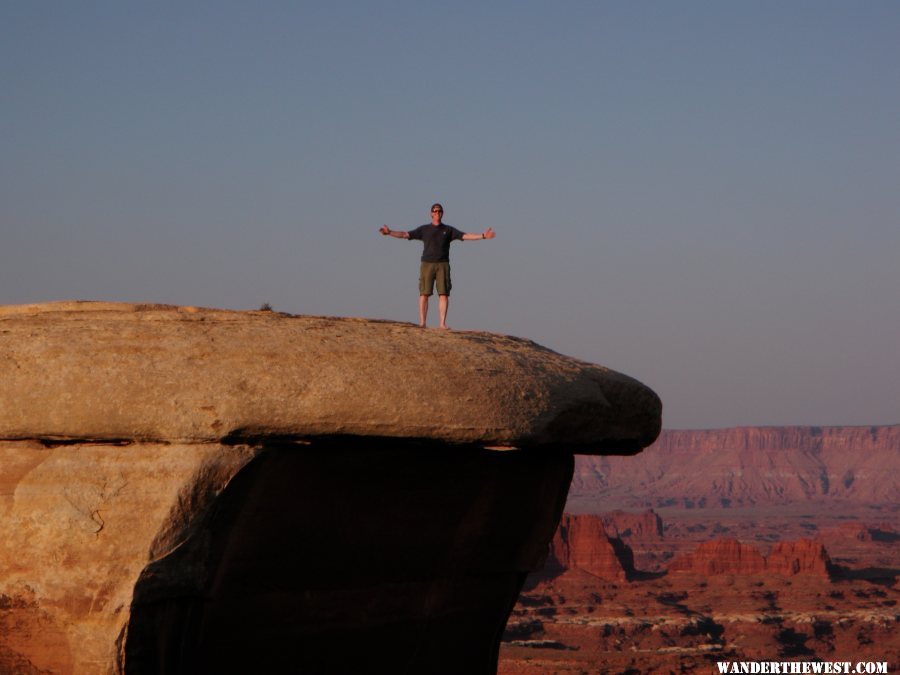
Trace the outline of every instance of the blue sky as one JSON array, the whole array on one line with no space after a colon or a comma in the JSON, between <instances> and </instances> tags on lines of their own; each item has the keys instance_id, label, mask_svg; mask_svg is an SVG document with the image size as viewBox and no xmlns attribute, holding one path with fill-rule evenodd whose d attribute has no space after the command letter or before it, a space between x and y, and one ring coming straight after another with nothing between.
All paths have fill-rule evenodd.
<instances>
[{"instance_id":1,"label":"blue sky","mask_svg":"<svg viewBox=\"0 0 900 675\"><path fill-rule=\"evenodd\" d=\"M416 320L418 244L378 236L381 223L405 230L426 222L432 201L444 202L446 222L473 233L494 226L497 240L454 244L450 326L526 336L559 351L620 370L646 382L663 397L666 427L715 427L742 424L872 424L900 422L900 8L897 2L497 2L493 3L113 2L52 3L0 1L0 304L69 299L144 301L249 309L266 302L285 312Z\"/></svg>"}]
</instances>

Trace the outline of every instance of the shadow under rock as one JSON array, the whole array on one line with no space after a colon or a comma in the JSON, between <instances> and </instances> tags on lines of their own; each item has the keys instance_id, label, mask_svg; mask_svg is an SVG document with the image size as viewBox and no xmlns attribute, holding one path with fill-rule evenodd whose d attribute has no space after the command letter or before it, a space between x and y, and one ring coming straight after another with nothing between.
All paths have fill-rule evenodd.
<instances>
[{"instance_id":1,"label":"shadow under rock","mask_svg":"<svg viewBox=\"0 0 900 675\"><path fill-rule=\"evenodd\" d=\"M561 515L573 469L573 455L532 451L497 452L435 443L405 444L394 448L342 441L268 448L232 479L190 539L169 555L145 568L137 584L120 667L123 673L218 674L258 672L363 673L495 673L502 630L528 572L540 568Z\"/></svg>"}]
</instances>

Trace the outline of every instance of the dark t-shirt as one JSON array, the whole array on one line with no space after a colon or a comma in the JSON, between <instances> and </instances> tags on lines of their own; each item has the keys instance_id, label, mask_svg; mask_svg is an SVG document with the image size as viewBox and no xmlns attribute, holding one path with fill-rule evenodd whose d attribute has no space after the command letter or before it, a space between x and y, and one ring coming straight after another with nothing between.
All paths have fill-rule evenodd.
<instances>
[{"instance_id":1,"label":"dark t-shirt","mask_svg":"<svg viewBox=\"0 0 900 675\"><path fill-rule=\"evenodd\" d=\"M449 253L450 243L455 240L461 240L464 233L453 227L443 224L436 226L432 224L427 224L418 227L408 232L410 240L422 240L424 244L423 254L421 258L421 262L449 262Z\"/></svg>"}]
</instances>

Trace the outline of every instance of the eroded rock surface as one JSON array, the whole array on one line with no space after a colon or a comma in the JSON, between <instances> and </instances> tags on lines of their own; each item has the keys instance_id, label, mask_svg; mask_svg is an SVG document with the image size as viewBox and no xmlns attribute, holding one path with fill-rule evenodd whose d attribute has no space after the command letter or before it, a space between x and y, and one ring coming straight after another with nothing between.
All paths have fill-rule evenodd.
<instances>
[{"instance_id":1,"label":"eroded rock surface","mask_svg":"<svg viewBox=\"0 0 900 675\"><path fill-rule=\"evenodd\" d=\"M572 471L572 452L633 453L657 437L661 403L652 391L624 375L565 357L525 340L488 334L427 331L395 322L99 303L57 303L0 310L0 672L101 673L292 672L303 663L316 672L365 672L389 661L397 672L494 672L502 628L527 573L540 567L561 514Z\"/></svg>"},{"instance_id":2,"label":"eroded rock surface","mask_svg":"<svg viewBox=\"0 0 900 675\"><path fill-rule=\"evenodd\" d=\"M585 514L580 515L564 514L551 544L552 559L547 571L551 574L564 570L581 570L601 579L624 582L630 574L634 574L633 557L621 540L609 538L605 529L603 520L600 516Z\"/></svg>"},{"instance_id":3,"label":"eroded rock surface","mask_svg":"<svg viewBox=\"0 0 900 675\"><path fill-rule=\"evenodd\" d=\"M664 430L653 444L635 458L626 460L616 457L579 457L571 489L570 508L590 509L703 508L710 509L758 507L768 505L796 503L823 504L836 500L855 505L895 504L900 501L900 425L852 427L747 427L709 430Z\"/></svg>"},{"instance_id":4,"label":"eroded rock surface","mask_svg":"<svg viewBox=\"0 0 900 675\"><path fill-rule=\"evenodd\" d=\"M670 564L668 568L668 572L683 572L703 575L736 574L748 575L763 574L766 570L766 562L764 557L755 546L732 539L719 539L700 544L694 552L676 557Z\"/></svg>"},{"instance_id":5,"label":"eroded rock surface","mask_svg":"<svg viewBox=\"0 0 900 675\"><path fill-rule=\"evenodd\" d=\"M794 541L784 541L775 543L766 560L767 572L778 574L785 576L804 575L817 576L825 579L829 579L831 563L829 555L822 544L808 539Z\"/></svg>"},{"instance_id":6,"label":"eroded rock surface","mask_svg":"<svg viewBox=\"0 0 900 675\"><path fill-rule=\"evenodd\" d=\"M240 312L163 306L96 303L57 303L44 305L0 309L3 353L0 363L0 438L14 439L34 438L187 442L215 442L264 437L314 437L343 435L436 440L452 443L519 446L559 445L581 452L637 452L659 434L661 405L657 396L644 385L620 373L558 354L527 340L485 333L422 330L410 324L386 321L281 315L271 312Z\"/></svg>"},{"instance_id":7,"label":"eroded rock surface","mask_svg":"<svg viewBox=\"0 0 900 675\"><path fill-rule=\"evenodd\" d=\"M627 537L633 541L659 541L663 539L663 524L659 515L651 509L638 513L634 513L618 510L603 514L603 525L609 536L620 538Z\"/></svg>"},{"instance_id":8,"label":"eroded rock surface","mask_svg":"<svg viewBox=\"0 0 900 675\"><path fill-rule=\"evenodd\" d=\"M829 578L830 559L823 545L810 540L784 541L775 543L768 556L764 556L755 546L732 539L718 539L700 544L694 552L677 556L668 567L669 572L681 572L706 575L733 574L747 575L772 574L783 576L805 575Z\"/></svg>"}]
</instances>

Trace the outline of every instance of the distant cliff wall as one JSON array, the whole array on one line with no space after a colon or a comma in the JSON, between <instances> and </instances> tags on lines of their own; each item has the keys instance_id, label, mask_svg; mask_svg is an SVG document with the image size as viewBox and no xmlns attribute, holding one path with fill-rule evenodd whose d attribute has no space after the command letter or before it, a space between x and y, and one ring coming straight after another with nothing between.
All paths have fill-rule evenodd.
<instances>
[{"instance_id":1,"label":"distant cliff wall","mask_svg":"<svg viewBox=\"0 0 900 675\"><path fill-rule=\"evenodd\" d=\"M706 576L724 574L750 575L773 574L781 576L811 576L829 579L831 560L822 544L809 540L777 542L766 557L753 545L732 539L718 539L700 544L693 552L680 555L673 559L667 568L670 573L692 573Z\"/></svg>"},{"instance_id":2,"label":"distant cliff wall","mask_svg":"<svg viewBox=\"0 0 900 675\"><path fill-rule=\"evenodd\" d=\"M714 508L778 504L827 499L869 504L900 502L900 425L865 427L798 427L740 428L699 431L663 430L658 440L632 461L625 463L614 457L578 457L570 497L583 511L589 503L598 509L663 507Z\"/></svg>"}]
</instances>

